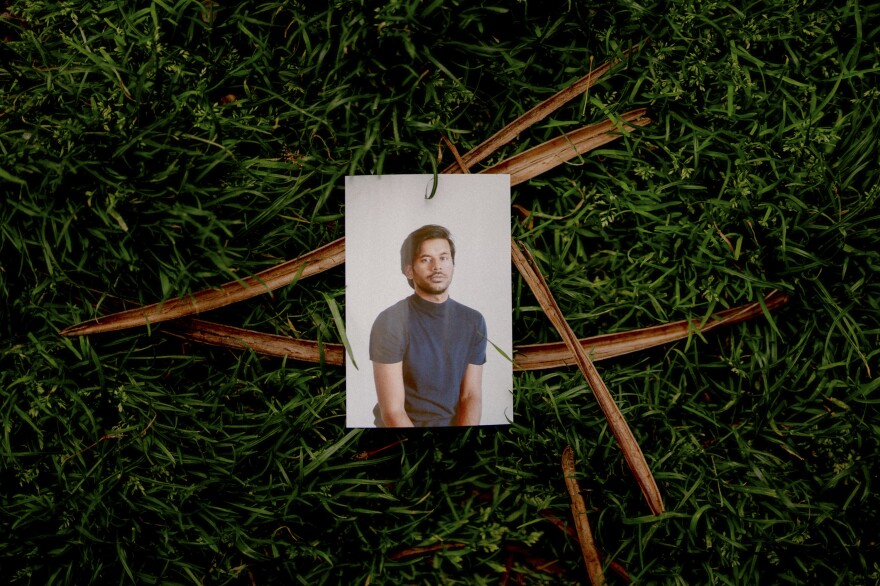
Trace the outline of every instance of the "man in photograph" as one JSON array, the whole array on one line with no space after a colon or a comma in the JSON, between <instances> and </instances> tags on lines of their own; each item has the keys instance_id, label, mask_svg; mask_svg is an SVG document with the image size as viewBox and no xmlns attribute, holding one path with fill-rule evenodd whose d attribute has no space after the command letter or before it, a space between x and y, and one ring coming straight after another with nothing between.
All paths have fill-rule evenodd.
<instances>
[{"instance_id":1,"label":"man in photograph","mask_svg":"<svg viewBox=\"0 0 880 586\"><path fill-rule=\"evenodd\" d=\"M487 336L485 321L481 313L450 298L448 290L452 280L455 262L455 246L449 230L439 225L426 225L409 234L401 248L401 269L414 293L383 311L375 320L370 335L370 353L378 399L375 413L377 427L429 427L479 424L482 410L482 372L486 357Z\"/></svg>"}]
</instances>

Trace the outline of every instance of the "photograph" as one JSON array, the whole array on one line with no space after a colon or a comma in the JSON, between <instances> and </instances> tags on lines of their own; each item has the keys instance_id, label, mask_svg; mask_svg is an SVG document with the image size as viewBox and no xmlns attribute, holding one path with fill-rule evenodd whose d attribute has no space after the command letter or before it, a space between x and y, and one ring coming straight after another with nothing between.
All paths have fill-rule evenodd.
<instances>
[{"instance_id":1,"label":"photograph","mask_svg":"<svg viewBox=\"0 0 880 586\"><path fill-rule=\"evenodd\" d=\"M346 334L350 351L346 363L346 419L348 427L441 427L508 424L512 419L512 346L510 228L510 181L507 175L388 175L346 177L345 193L346 269Z\"/></svg>"}]
</instances>

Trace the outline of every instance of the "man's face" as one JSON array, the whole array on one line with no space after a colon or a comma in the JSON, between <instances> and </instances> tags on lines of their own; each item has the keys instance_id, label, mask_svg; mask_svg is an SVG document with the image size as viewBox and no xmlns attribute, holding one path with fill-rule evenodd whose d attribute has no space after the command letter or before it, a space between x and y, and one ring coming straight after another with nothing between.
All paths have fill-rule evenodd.
<instances>
[{"instance_id":1,"label":"man's face","mask_svg":"<svg viewBox=\"0 0 880 586\"><path fill-rule=\"evenodd\" d=\"M418 292L434 296L444 294L451 284L454 268L449 242L443 238L424 240L412 264L407 266L405 272L406 276L413 281L414 289Z\"/></svg>"}]
</instances>

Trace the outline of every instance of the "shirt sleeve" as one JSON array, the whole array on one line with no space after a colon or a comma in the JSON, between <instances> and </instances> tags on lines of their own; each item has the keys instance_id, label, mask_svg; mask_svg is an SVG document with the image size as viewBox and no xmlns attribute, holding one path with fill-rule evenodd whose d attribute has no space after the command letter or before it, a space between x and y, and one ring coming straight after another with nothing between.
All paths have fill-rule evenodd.
<instances>
[{"instance_id":1,"label":"shirt sleeve","mask_svg":"<svg viewBox=\"0 0 880 586\"><path fill-rule=\"evenodd\" d=\"M371 330L369 352L371 361L386 364L394 364L403 360L406 340L405 321L404 316L397 312L385 310L375 320Z\"/></svg>"},{"instance_id":2,"label":"shirt sleeve","mask_svg":"<svg viewBox=\"0 0 880 586\"><path fill-rule=\"evenodd\" d=\"M486 321L480 314L476 329L468 363L476 365L481 365L485 363L487 359L486 353L487 345L487 334Z\"/></svg>"}]
</instances>

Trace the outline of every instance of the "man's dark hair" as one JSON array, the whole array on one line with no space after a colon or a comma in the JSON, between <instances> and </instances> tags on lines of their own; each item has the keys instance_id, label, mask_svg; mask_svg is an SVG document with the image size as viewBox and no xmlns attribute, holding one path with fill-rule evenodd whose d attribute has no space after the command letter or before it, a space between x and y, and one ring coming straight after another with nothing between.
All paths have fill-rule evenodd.
<instances>
[{"instance_id":1,"label":"man's dark hair","mask_svg":"<svg viewBox=\"0 0 880 586\"><path fill-rule=\"evenodd\" d=\"M407 265L412 265L416 255L420 251L422 243L428 240L435 239L446 239L449 243L453 264L455 260L455 244L448 229L442 226L436 225L425 225L409 234L403 243L400 254L401 256L401 271L405 273L405 269ZM408 282L411 288L414 288L413 280L408 278Z\"/></svg>"}]
</instances>

